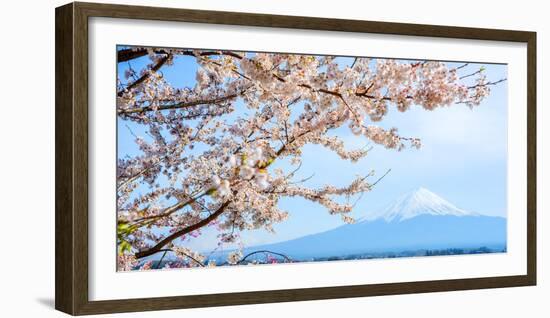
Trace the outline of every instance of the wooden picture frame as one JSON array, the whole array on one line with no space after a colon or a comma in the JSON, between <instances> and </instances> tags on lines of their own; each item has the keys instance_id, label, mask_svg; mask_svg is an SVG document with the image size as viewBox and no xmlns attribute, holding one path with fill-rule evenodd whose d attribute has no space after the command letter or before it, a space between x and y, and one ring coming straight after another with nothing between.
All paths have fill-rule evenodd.
<instances>
[{"instance_id":1,"label":"wooden picture frame","mask_svg":"<svg viewBox=\"0 0 550 318\"><path fill-rule=\"evenodd\" d=\"M326 299L491 288L536 285L536 33L532 32L379 22L227 12L209 11L75 2L56 8L56 82L55 86L56 102L55 106L56 118L56 217L55 221L56 249L55 307L59 310L74 315L157 310ZM262 27L354 32L462 39L470 39L521 42L527 44L527 148L527 222L527 275L458 279L397 283L311 288L166 297L139 299L121 299L101 301L90 301L88 295L89 277L88 268L88 96L88 20L92 17L173 21Z\"/></svg>"}]
</instances>

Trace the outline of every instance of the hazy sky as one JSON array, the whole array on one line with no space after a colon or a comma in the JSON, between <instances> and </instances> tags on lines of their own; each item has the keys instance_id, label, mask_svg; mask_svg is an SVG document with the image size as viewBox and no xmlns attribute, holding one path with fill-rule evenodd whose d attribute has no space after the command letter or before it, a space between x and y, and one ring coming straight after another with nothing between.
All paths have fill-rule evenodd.
<instances>
[{"instance_id":1,"label":"hazy sky","mask_svg":"<svg viewBox=\"0 0 550 318\"><path fill-rule=\"evenodd\" d=\"M382 208L401 195L422 186L463 209L489 215L506 216L507 104L507 81L491 88L491 93L480 106L471 109L464 105L459 105L427 111L417 106L402 114L391 107L388 115L378 124L386 128L397 127L401 136L421 138L422 149L407 148L399 152L374 145L369 155L355 164L341 160L337 155L320 146L308 145L303 150L303 164L297 179L315 174L306 185L315 187L330 183L338 185L346 185L358 175L364 175L373 169L377 172L373 181L390 169L390 173L378 183L373 191L365 194L355 207L352 216L359 218ZM261 230L243 233L243 240L247 246L286 240L326 230L343 224L339 216L331 216L321 206L302 199L282 199L279 205L290 213L287 221L275 226L276 235ZM161 69L164 75L174 86L193 86L197 67L192 57L177 57L174 66ZM137 150L127 125L137 134L146 137L141 127L118 120L118 155L136 154ZM207 250L216 247L215 233L206 231L202 236L189 243L189 247L198 250ZM339 129L336 134L345 140L348 150L367 146L364 139L353 136L347 129ZM485 65L489 80L497 80L506 77L506 65ZM144 59L132 61L134 68L138 69L144 64ZM120 75L128 65L122 62L119 66ZM480 65L471 64L469 69L475 71ZM343 64L348 63L347 59L341 59Z\"/></svg>"}]
</instances>

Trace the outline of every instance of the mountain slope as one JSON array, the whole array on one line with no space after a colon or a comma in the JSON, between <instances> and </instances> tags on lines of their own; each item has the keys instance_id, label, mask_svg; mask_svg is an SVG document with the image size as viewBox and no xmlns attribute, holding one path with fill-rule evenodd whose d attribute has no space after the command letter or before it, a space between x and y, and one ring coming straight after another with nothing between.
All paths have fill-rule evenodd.
<instances>
[{"instance_id":1,"label":"mountain slope","mask_svg":"<svg viewBox=\"0 0 550 318\"><path fill-rule=\"evenodd\" d=\"M460 209L426 189L421 188L398 199L381 211L361 220L354 224L344 225L329 231L314 234L283 242L247 248L246 252L263 249L285 254L294 259L304 259L314 257L342 256L357 253L399 252L423 249L476 248L484 246L503 248L506 244L506 218L486 216Z\"/></svg>"},{"instance_id":2,"label":"mountain slope","mask_svg":"<svg viewBox=\"0 0 550 318\"><path fill-rule=\"evenodd\" d=\"M368 221L382 218L387 221L401 221L425 214L434 215L472 216L478 216L479 214L463 210L457 207L430 191L422 187L414 191L400 197L384 209L365 218L363 220Z\"/></svg>"}]
</instances>

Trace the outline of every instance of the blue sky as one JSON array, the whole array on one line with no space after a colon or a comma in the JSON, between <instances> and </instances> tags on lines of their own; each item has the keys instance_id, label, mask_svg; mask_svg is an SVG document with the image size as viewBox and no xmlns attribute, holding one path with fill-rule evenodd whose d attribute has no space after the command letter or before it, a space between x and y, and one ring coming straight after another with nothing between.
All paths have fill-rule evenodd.
<instances>
[{"instance_id":1,"label":"blue sky","mask_svg":"<svg viewBox=\"0 0 550 318\"><path fill-rule=\"evenodd\" d=\"M369 154L357 163L344 162L334 153L316 145L309 145L304 148L302 169L296 178L314 176L306 185L314 187L326 184L346 185L359 174L363 175L374 169L378 177L391 168L390 173L370 192L364 195L355 207L352 216L359 218L382 208L400 195L420 187L425 187L463 209L489 215L506 216L507 101L507 81L493 87L490 96L485 99L480 106L471 109L464 105L459 105L427 111L417 106L402 114L393 108L379 125L387 128L398 127L400 135L422 139L422 149L407 148L400 152L375 145ZM322 231L342 225L340 217L330 215L320 206L304 199L282 199L279 206L289 212L288 221L275 225L276 235L260 230L242 233L243 241L247 246L282 241ZM197 66L192 57L176 57L174 66L162 68L162 72L169 82L178 87L193 86ZM147 138L143 127L119 120L118 127L118 156L137 154L138 150L133 141L133 137L126 125L136 134ZM202 236L187 243L189 247L198 250L208 250L216 247L215 232L205 231ZM349 150L368 145L363 138L353 136L348 130L340 129L337 135L345 140ZM485 65L488 79L497 80L506 77L506 65ZM130 62L133 68L140 69L147 60L143 58ZM121 63L118 70L121 79L128 64ZM475 71L480 65L470 64L469 69ZM342 65L349 62L345 59L341 59ZM284 167L287 163L279 163Z\"/></svg>"}]
</instances>

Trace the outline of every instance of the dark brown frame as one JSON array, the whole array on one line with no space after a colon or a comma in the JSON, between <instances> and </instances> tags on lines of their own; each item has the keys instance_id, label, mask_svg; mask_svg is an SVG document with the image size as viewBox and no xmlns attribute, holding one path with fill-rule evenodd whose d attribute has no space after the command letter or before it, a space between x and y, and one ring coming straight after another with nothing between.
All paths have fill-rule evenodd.
<instances>
[{"instance_id":1,"label":"dark brown frame","mask_svg":"<svg viewBox=\"0 0 550 318\"><path fill-rule=\"evenodd\" d=\"M56 203L55 234L56 238L55 309L74 315L156 310L324 299L476 289L536 285L536 32L409 24L257 14L179 9L75 2L56 8L56 52L55 63L56 69L55 102L56 124L55 156L56 160ZM88 301L88 21L88 17L104 17L253 26L371 33L520 42L527 43L527 105L528 109L527 194L527 275L397 283L297 289L136 299L122 299L102 301Z\"/></svg>"}]
</instances>

